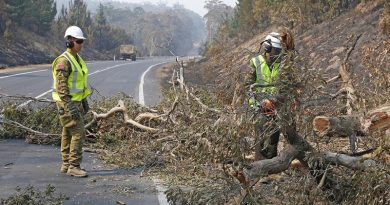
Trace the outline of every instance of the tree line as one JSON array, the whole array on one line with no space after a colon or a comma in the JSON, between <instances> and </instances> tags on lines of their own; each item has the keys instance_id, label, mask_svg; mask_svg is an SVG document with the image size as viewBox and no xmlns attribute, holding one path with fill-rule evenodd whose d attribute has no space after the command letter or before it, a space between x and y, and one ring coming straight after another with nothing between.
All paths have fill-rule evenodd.
<instances>
[{"instance_id":1,"label":"tree line","mask_svg":"<svg viewBox=\"0 0 390 205\"><path fill-rule=\"evenodd\" d=\"M175 5L171 8L162 4L158 5L149 5L145 8L138 6L131 8L120 6L120 4L114 6L112 3L108 3L103 6L106 12L107 18L112 24L125 29L131 36L134 43L138 47L138 51L144 55L148 56L161 55L187 55L195 43L201 42L205 35L205 30L203 21L201 17L193 12L186 9L180 5Z\"/></svg>"},{"instance_id":2,"label":"tree line","mask_svg":"<svg viewBox=\"0 0 390 205\"><path fill-rule=\"evenodd\" d=\"M88 40L86 42L89 48L103 52L118 52L118 47L122 44L134 44L138 47L139 55L185 55L192 49L194 44L201 41L204 35L204 24L201 17L179 5L176 5L172 8L159 5L155 6L152 11L149 7L147 11L141 6L137 6L133 8L124 7L121 2L100 3L95 12L91 13L88 8L85 0L71 0L68 5L62 5L62 7L57 7L55 0L0 0L0 37L9 42L17 41L18 37L13 35L19 29L31 32L44 37L55 42L63 41L63 35L67 27L71 25L77 25L82 29Z\"/></svg>"},{"instance_id":3,"label":"tree line","mask_svg":"<svg viewBox=\"0 0 390 205\"><path fill-rule=\"evenodd\" d=\"M104 6L100 4L95 14L92 18L91 12L88 11L86 3L82 0L74 0L69 2L69 4L67 8L63 5L60 11L57 19L55 20L53 28L54 32L58 35L59 38L63 37L63 34L69 25L78 25L84 32L88 39L87 43L93 48L104 51L110 51L116 48L121 44L130 43L132 37L126 33L124 29L114 27L110 25L107 21L106 16L104 10Z\"/></svg>"},{"instance_id":4,"label":"tree line","mask_svg":"<svg viewBox=\"0 0 390 205\"><path fill-rule=\"evenodd\" d=\"M63 4L60 11L57 11L57 6L55 0L0 0L0 34L4 34L1 36L8 41L15 41L19 38L13 35L18 27L28 31L50 38L54 36L58 39L63 39L66 28L71 25L77 25L82 29L88 40L87 42L93 49L97 49L103 51L109 51L117 47L121 44L130 42L131 37L122 29L113 27L108 24L105 17L102 4L97 10L96 15L92 16L90 11L87 10L87 4L82 0L71 0L66 8Z\"/></svg>"}]
</instances>

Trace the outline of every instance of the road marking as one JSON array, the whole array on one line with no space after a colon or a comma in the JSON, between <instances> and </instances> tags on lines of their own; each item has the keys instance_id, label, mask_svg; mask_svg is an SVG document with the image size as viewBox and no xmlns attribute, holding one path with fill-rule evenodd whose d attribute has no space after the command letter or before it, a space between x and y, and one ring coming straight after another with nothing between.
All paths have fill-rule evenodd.
<instances>
[{"instance_id":1,"label":"road marking","mask_svg":"<svg viewBox=\"0 0 390 205\"><path fill-rule=\"evenodd\" d=\"M88 74L88 76L92 76L93 75L107 70L118 67L124 65L133 64L131 63L127 63L123 64L119 64L114 66L108 67L104 69L95 71L95 72Z\"/></svg>"},{"instance_id":2,"label":"road marking","mask_svg":"<svg viewBox=\"0 0 390 205\"><path fill-rule=\"evenodd\" d=\"M0 77L0 79L1 79L17 76L27 74L39 72L45 71L48 69L44 69L40 70L34 71L29 72L21 73L11 75L5 76Z\"/></svg>"},{"instance_id":3,"label":"road marking","mask_svg":"<svg viewBox=\"0 0 390 205\"><path fill-rule=\"evenodd\" d=\"M52 89L49 90L35 97L36 99L40 99L39 98L44 96L50 92L51 92L54 90ZM31 102L33 101L31 100L29 100L23 103L16 107L19 108L23 107L27 105Z\"/></svg>"},{"instance_id":4,"label":"road marking","mask_svg":"<svg viewBox=\"0 0 390 205\"><path fill-rule=\"evenodd\" d=\"M152 65L149 67L148 68L141 76L139 88L139 99L138 103L142 105L145 105L144 92L144 87L143 89L144 83L144 79L146 75L147 72L154 67L160 65L167 63L168 61L167 62L157 63L159 64Z\"/></svg>"},{"instance_id":5,"label":"road marking","mask_svg":"<svg viewBox=\"0 0 390 205\"><path fill-rule=\"evenodd\" d=\"M92 73L89 73L88 76L91 76L98 73L114 68L125 65L132 64L130 63L124 63L126 64L121 64L105 68L106 69L96 71ZM53 91L53 89L51 89L35 97L37 99L38 99ZM32 102L32 100L29 100L23 103L16 107L19 108L23 107L25 106ZM24 74L26 74L25 72ZM7 75L6 77L8 77Z\"/></svg>"},{"instance_id":6,"label":"road marking","mask_svg":"<svg viewBox=\"0 0 390 205\"><path fill-rule=\"evenodd\" d=\"M43 69L34 71L20 73L4 76L0 77L0 79L3 79L11 77L23 75L33 73L45 71L49 70L47 69ZM85 63L88 65L97 63L98 62L94 62L92 63Z\"/></svg>"},{"instance_id":7,"label":"road marking","mask_svg":"<svg viewBox=\"0 0 390 205\"><path fill-rule=\"evenodd\" d=\"M155 183L156 188L158 192L157 196L159 204L162 205L169 205L169 204L166 197L165 192L167 189L161 185L160 180L156 178L153 178L153 182Z\"/></svg>"}]
</instances>

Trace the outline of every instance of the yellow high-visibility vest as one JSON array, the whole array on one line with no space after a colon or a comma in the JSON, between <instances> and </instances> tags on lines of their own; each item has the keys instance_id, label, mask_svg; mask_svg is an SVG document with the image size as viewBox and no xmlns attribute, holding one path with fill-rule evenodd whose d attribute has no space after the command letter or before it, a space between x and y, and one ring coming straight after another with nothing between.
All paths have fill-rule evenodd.
<instances>
[{"instance_id":1,"label":"yellow high-visibility vest","mask_svg":"<svg viewBox=\"0 0 390 205\"><path fill-rule=\"evenodd\" d=\"M82 58L78 55L79 62L67 51L61 55L54 60L52 64L53 84L53 88L52 97L54 101L61 101L61 100L57 92L56 83L57 80L56 77L57 72L55 67L56 62L59 57L64 57L70 62L71 66L71 72L68 78L67 84L69 89L72 101L81 101L87 97L91 94L91 90L87 88L88 69L85 63Z\"/></svg>"},{"instance_id":2,"label":"yellow high-visibility vest","mask_svg":"<svg viewBox=\"0 0 390 205\"><path fill-rule=\"evenodd\" d=\"M270 69L262 55L260 55L256 57L251 59L251 63L255 66L256 72L256 82L260 85L269 85L275 83L279 77L279 69L280 63L276 63L276 62L272 65L272 69ZM273 86L271 87L267 87L259 88L257 92L261 92L270 94L274 94L278 92L278 91L277 87Z\"/></svg>"}]
</instances>

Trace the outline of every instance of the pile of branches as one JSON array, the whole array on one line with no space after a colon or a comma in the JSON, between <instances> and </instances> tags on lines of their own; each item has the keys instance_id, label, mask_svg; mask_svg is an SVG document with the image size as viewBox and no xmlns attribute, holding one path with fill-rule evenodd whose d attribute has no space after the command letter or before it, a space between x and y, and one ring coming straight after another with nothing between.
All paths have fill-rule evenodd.
<instances>
[{"instance_id":1,"label":"pile of branches","mask_svg":"<svg viewBox=\"0 0 390 205\"><path fill-rule=\"evenodd\" d=\"M255 160L253 156L258 138L255 133L259 112L246 106L237 106L237 102L244 98L245 93L243 87L237 87L232 94L232 103L226 104L226 99L216 98L215 91L208 89L194 89L181 82L181 87L173 84L171 89L165 92L163 100L158 106L151 108L140 106L130 97L123 94L94 103L91 111L86 118L87 137L92 146L107 162L114 163L127 168L142 167L142 175L158 174L168 185L167 197L172 203L189 204L213 204L270 203L280 204L286 201L299 204L327 202L353 204L387 204L389 192L389 152L390 142L388 134L390 114L388 105L372 107L369 111L355 91L354 82L350 76L347 62L352 46L339 69L339 73L333 79L322 79L321 74L307 68L302 60L293 55L286 58L279 83L280 95L274 97L277 109L275 125L280 129L284 139L277 158ZM50 103L39 110L35 105L21 110L18 106L4 107L2 112L4 124L3 133L34 136L35 142L41 142L49 136L59 139L58 135L44 133L60 133L54 105ZM336 89L323 89L331 83L338 80L343 83ZM21 116L33 116L42 112L46 117L35 117L33 121ZM260 95L260 101L269 97ZM266 136L271 133L266 131L261 135ZM291 166L301 168L294 171Z\"/></svg>"},{"instance_id":2,"label":"pile of branches","mask_svg":"<svg viewBox=\"0 0 390 205\"><path fill-rule=\"evenodd\" d=\"M16 192L6 199L0 199L0 204L3 205L26 204L34 205L43 204L59 205L64 204L65 200L68 200L68 197L61 193L56 192L56 191L55 187L50 184L46 186L44 190L40 190L30 185L23 189L19 187L16 188Z\"/></svg>"},{"instance_id":3,"label":"pile of branches","mask_svg":"<svg viewBox=\"0 0 390 205\"><path fill-rule=\"evenodd\" d=\"M0 94L0 107L2 108L0 111L0 138L26 139L27 143L38 144L51 144L60 145L60 134L62 129L59 123L55 103L49 100L43 99L36 99L31 97L21 96L11 96Z\"/></svg>"},{"instance_id":4,"label":"pile of branches","mask_svg":"<svg viewBox=\"0 0 390 205\"><path fill-rule=\"evenodd\" d=\"M254 125L249 115L245 116L227 108L219 107L220 103L212 94L202 90L191 90L184 85L185 92L173 89L164 93L164 101L154 108L148 108L139 105L130 97L123 94L91 104L92 112L86 117L87 141L91 143L92 150L101 153L101 157L107 161L127 168L142 167L144 176L154 172L165 173L162 177L170 184L184 186L191 191L193 197L188 200L198 201L205 201L218 203L224 200L227 196L235 193L230 191L232 184L236 191L240 189L239 183L229 176L221 165L229 161L245 161L245 156L251 154L251 144L250 136L254 135ZM2 137L20 136L26 138L29 143L49 144L53 138L58 143L60 130L55 105L51 103L37 107L42 102L33 102L26 107L18 108L19 102L11 102L7 98L8 102L4 104L3 114L4 126ZM188 199L175 190L180 190L173 185L169 195L174 201L181 197ZM192 188L201 186L202 190ZM45 117L39 113L45 113Z\"/></svg>"}]
</instances>

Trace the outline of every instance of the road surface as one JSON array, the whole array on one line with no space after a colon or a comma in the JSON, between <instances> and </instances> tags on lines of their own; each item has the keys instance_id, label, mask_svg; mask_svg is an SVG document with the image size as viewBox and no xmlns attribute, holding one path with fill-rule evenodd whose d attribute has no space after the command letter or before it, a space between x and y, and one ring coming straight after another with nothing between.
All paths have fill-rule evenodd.
<instances>
[{"instance_id":1,"label":"road surface","mask_svg":"<svg viewBox=\"0 0 390 205\"><path fill-rule=\"evenodd\" d=\"M63 193L70 198L64 204L86 204L101 205L116 204L120 201L126 204L166 204L166 200L161 192L162 187L156 185L151 179L139 177L139 170L123 170L103 165L94 154L84 152L84 157L82 165L89 173L89 178L74 178L58 173L61 164L59 147L52 146L30 145L18 140L0 140L0 198L5 198L14 193L16 186L23 187L30 185L42 189L50 184L55 186L57 193ZM129 61L113 61L91 62L87 63L89 70L89 85L98 91L99 95L93 94L92 99L97 99L101 95L108 97L112 96L119 92L123 92L133 97L139 104L154 105L160 100L160 81L156 78L155 71L163 64L172 60L165 58L154 58L156 59L140 60L135 62ZM34 69L20 72L0 72L0 94L29 96L34 97L51 99L52 76L50 65L45 66L38 66Z\"/></svg>"},{"instance_id":2,"label":"road surface","mask_svg":"<svg viewBox=\"0 0 390 205\"><path fill-rule=\"evenodd\" d=\"M160 91L158 82L155 78L154 72L157 67L163 63L170 61L170 59L164 58L156 58L152 59L135 61L109 61L91 62L87 63L89 70L89 86L97 90L91 97L95 99L101 95L108 97L115 95L119 92L123 92L134 97L134 99L138 101L143 98L146 105L152 105L157 103L160 95ZM17 95L22 95L26 96L51 99L52 78L51 76L51 66L42 66L30 71L19 73L0 73L0 94ZM139 87L142 82L143 88Z\"/></svg>"}]
</instances>

